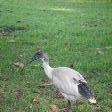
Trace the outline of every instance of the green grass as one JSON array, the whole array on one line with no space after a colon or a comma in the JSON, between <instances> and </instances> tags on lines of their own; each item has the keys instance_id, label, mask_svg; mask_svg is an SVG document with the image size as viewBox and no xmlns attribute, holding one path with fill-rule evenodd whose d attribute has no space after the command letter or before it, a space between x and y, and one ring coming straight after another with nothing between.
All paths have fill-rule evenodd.
<instances>
[{"instance_id":1,"label":"green grass","mask_svg":"<svg viewBox=\"0 0 112 112\"><path fill-rule=\"evenodd\" d=\"M66 100L56 98L56 88L53 86L43 88L39 88L38 85L41 85L47 78L44 73L43 69L41 67L41 63L35 62L28 66L25 70L21 72L21 68L16 67L14 64L16 62L20 62L24 63L35 53L37 48L42 48L49 53L50 59L50 65L54 67L63 66L71 66L75 69L81 73L86 77L89 84L95 93L97 100L99 106L95 108L97 112L112 112L112 4L111 0L0 0L0 30L4 26L12 26L16 28L16 30L9 33L9 32L5 35L3 35L3 30L0 34L0 63L1 67L0 76L0 106L1 112L49 112L50 110L49 106L52 104L56 104L59 109L66 105ZM86 102L80 101L80 105L77 106L73 105L73 112L91 112L91 106ZM37 98L40 102L37 104L33 103L33 98ZM25 28L25 30L18 30L19 26Z\"/></svg>"}]
</instances>

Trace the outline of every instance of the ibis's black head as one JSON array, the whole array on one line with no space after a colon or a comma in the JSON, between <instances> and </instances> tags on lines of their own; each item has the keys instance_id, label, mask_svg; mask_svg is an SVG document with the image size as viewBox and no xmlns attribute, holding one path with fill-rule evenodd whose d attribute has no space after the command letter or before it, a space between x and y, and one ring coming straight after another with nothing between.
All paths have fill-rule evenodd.
<instances>
[{"instance_id":1,"label":"ibis's black head","mask_svg":"<svg viewBox=\"0 0 112 112\"><path fill-rule=\"evenodd\" d=\"M41 59L42 61L47 62L49 61L48 54L45 52L41 50L40 50L36 53L35 53L31 59L27 64L29 64L34 61L37 60Z\"/></svg>"}]
</instances>

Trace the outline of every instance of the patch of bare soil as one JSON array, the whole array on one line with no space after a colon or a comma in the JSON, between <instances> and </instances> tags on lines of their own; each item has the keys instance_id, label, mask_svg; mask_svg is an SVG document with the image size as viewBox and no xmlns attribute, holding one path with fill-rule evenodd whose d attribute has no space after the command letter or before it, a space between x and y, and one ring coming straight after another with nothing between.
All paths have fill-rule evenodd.
<instances>
[{"instance_id":1,"label":"patch of bare soil","mask_svg":"<svg viewBox=\"0 0 112 112\"><path fill-rule=\"evenodd\" d=\"M13 32L18 31L26 31L26 28L25 27L21 27L9 26L0 26L0 36L6 36Z\"/></svg>"},{"instance_id":2,"label":"patch of bare soil","mask_svg":"<svg viewBox=\"0 0 112 112\"><path fill-rule=\"evenodd\" d=\"M97 27L102 25L100 21L96 20L93 20L85 22L82 24L81 25L82 28L89 27Z\"/></svg>"}]
</instances>

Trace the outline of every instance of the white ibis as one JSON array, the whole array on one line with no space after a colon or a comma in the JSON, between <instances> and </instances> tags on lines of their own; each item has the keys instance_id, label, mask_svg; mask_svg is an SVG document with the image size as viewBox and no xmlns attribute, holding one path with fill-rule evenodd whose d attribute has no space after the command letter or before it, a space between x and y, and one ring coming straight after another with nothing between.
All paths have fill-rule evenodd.
<instances>
[{"instance_id":1,"label":"white ibis","mask_svg":"<svg viewBox=\"0 0 112 112\"><path fill-rule=\"evenodd\" d=\"M93 94L88 86L87 82L86 81L80 73L70 68L66 67L60 67L54 68L50 67L49 62L48 54L46 52L42 51L38 51L31 59L29 63L33 62L33 61L41 59L43 63L43 66L45 73L48 77L59 90L62 95L68 100L68 106L70 110L71 105L71 101L76 101L78 99L83 98L87 100L92 104L96 104L96 100Z\"/></svg>"}]
</instances>

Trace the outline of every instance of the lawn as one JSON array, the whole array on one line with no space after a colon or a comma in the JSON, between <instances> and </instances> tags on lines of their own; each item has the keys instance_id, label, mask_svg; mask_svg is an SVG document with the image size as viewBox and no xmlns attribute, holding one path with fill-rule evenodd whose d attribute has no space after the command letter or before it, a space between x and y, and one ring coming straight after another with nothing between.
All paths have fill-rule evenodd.
<instances>
[{"instance_id":1,"label":"lawn","mask_svg":"<svg viewBox=\"0 0 112 112\"><path fill-rule=\"evenodd\" d=\"M50 60L50 65L53 67L63 66L67 66L72 68L80 72L87 80L90 86L94 92L97 99L98 104L95 108L95 112L112 112L112 1L110 0L0 0L0 112L50 112L50 105L56 105L58 109L60 109L66 106L67 101L59 94L57 90L53 85L40 87L40 85L52 83L48 79L43 70L41 66L42 62L35 62L28 66L22 71L21 70L22 64L25 64L32 56L36 52L37 48L41 48L48 52ZM72 108L73 112L92 112L92 106L87 102L83 101L79 101L79 103L73 105Z\"/></svg>"}]
</instances>

